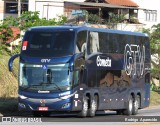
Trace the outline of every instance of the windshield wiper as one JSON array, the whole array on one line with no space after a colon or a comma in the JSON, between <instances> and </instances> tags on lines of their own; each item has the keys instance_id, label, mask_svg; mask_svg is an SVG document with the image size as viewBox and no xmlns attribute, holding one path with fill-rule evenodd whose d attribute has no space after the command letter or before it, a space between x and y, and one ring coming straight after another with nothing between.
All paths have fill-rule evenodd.
<instances>
[{"instance_id":1,"label":"windshield wiper","mask_svg":"<svg viewBox=\"0 0 160 125\"><path fill-rule=\"evenodd\" d=\"M42 85L49 85L54 84L58 90L60 90L62 93L62 89L55 83L54 82L50 83L46 83L42 82L42 83L39 84Z\"/></svg>"},{"instance_id":2,"label":"windshield wiper","mask_svg":"<svg viewBox=\"0 0 160 125\"><path fill-rule=\"evenodd\" d=\"M55 83L51 83L54 84L58 89L59 90L62 92L62 89Z\"/></svg>"},{"instance_id":3,"label":"windshield wiper","mask_svg":"<svg viewBox=\"0 0 160 125\"><path fill-rule=\"evenodd\" d=\"M26 90L33 87L33 88L41 85L30 85L32 86L22 87L23 90Z\"/></svg>"}]
</instances>

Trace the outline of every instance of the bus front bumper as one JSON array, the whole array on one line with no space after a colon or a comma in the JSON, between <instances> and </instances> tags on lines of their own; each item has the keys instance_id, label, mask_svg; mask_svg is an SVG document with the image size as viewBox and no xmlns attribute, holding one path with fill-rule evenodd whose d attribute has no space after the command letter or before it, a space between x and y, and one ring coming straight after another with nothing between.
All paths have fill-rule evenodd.
<instances>
[{"instance_id":1,"label":"bus front bumper","mask_svg":"<svg viewBox=\"0 0 160 125\"><path fill-rule=\"evenodd\" d=\"M60 98L52 99L41 99L29 98L23 99L19 98L19 100L18 107L19 111L72 111L71 98L65 99L58 99Z\"/></svg>"}]
</instances>

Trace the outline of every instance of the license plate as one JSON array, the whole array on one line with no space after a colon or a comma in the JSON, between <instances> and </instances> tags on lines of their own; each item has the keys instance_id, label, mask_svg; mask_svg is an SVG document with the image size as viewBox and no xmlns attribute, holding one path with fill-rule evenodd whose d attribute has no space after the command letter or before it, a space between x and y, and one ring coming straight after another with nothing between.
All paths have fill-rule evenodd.
<instances>
[{"instance_id":1,"label":"license plate","mask_svg":"<svg viewBox=\"0 0 160 125\"><path fill-rule=\"evenodd\" d=\"M41 111L48 111L48 107L39 107L38 110Z\"/></svg>"}]
</instances>

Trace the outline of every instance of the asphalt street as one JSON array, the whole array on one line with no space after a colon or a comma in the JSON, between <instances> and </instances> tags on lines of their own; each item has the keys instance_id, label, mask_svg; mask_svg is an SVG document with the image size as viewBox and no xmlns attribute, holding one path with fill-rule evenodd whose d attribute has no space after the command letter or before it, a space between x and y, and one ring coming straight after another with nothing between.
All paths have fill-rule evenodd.
<instances>
[{"instance_id":1,"label":"asphalt street","mask_svg":"<svg viewBox=\"0 0 160 125\"><path fill-rule=\"evenodd\" d=\"M32 114L15 114L9 115L9 114L2 117L1 120L2 121L2 118L11 118L12 122L6 122L6 121L0 122L0 124L6 125L10 124L14 124L17 125L17 123L20 124L32 124L37 125L50 124L55 125L53 124L60 125L64 124L67 125L86 125L90 124L95 125L123 125L138 124L143 124L145 123L147 125L149 124L160 125L160 106L155 106L157 107L150 107L145 109L139 110L138 114L135 116L131 116L117 115L116 112L110 111L101 112L97 112L97 114L95 117L91 118L90 117L82 118L78 117L75 115L69 114L71 115L65 114L58 115L50 114L52 115L48 117L44 117L36 118L32 117Z\"/></svg>"}]
</instances>

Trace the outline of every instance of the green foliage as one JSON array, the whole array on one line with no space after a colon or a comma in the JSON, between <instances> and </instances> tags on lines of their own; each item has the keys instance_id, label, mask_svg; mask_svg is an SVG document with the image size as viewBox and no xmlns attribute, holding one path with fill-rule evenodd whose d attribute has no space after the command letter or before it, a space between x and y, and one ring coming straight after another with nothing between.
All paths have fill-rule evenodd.
<instances>
[{"instance_id":1,"label":"green foliage","mask_svg":"<svg viewBox=\"0 0 160 125\"><path fill-rule=\"evenodd\" d=\"M4 44L0 45L0 55L6 55L6 51L3 50L6 50L6 45L2 45Z\"/></svg>"},{"instance_id":2,"label":"green foliage","mask_svg":"<svg viewBox=\"0 0 160 125\"><path fill-rule=\"evenodd\" d=\"M150 37L151 43L151 51L153 56L155 57L156 61L153 60L152 63L155 70L154 69L155 76L159 78L160 81L160 24L157 25L154 25L152 28L152 32Z\"/></svg>"},{"instance_id":3,"label":"green foliage","mask_svg":"<svg viewBox=\"0 0 160 125\"><path fill-rule=\"evenodd\" d=\"M99 18L98 14L88 14L88 22L94 24L95 24L99 22Z\"/></svg>"},{"instance_id":4,"label":"green foliage","mask_svg":"<svg viewBox=\"0 0 160 125\"><path fill-rule=\"evenodd\" d=\"M151 32L149 28L145 29L144 27L142 30L142 32L148 34L148 35L150 39L151 33Z\"/></svg>"},{"instance_id":5,"label":"green foliage","mask_svg":"<svg viewBox=\"0 0 160 125\"><path fill-rule=\"evenodd\" d=\"M4 44L7 45L9 44L7 43L9 39L11 39L13 37L13 33L10 27L9 27L5 24L1 26L0 27L0 45Z\"/></svg>"},{"instance_id":6,"label":"green foliage","mask_svg":"<svg viewBox=\"0 0 160 125\"><path fill-rule=\"evenodd\" d=\"M63 16L59 16L56 18L50 19L48 20L44 18L39 18L39 12L35 12L27 11L21 14L21 17L14 18L11 16L5 18L7 19L4 19L4 20L0 22L0 53L1 55L3 51L6 50L6 46L9 46L8 40L12 38L13 38L13 33L10 27L11 26L19 27L20 29L21 30L25 32L28 28L36 26L49 26L60 25L64 24L67 19L67 17ZM15 54L20 52L21 45L19 45L15 47L15 51L14 49L11 54ZM16 39L21 36L18 34L15 39Z\"/></svg>"},{"instance_id":7,"label":"green foliage","mask_svg":"<svg viewBox=\"0 0 160 125\"><path fill-rule=\"evenodd\" d=\"M118 25L116 24L123 22L125 18L125 17L122 13L121 15L115 14L110 12L109 15L109 19L106 23L108 26L108 28L112 29L116 28L114 27Z\"/></svg>"},{"instance_id":8,"label":"green foliage","mask_svg":"<svg viewBox=\"0 0 160 125\"><path fill-rule=\"evenodd\" d=\"M143 29L142 31L148 34L150 39L150 44L152 57L154 57L154 60L151 60L152 66L153 66L152 71L152 77L157 78L159 79L160 82L160 25L160 24L158 24L151 27L153 28L150 29ZM159 81L159 85L160 83Z\"/></svg>"},{"instance_id":9,"label":"green foliage","mask_svg":"<svg viewBox=\"0 0 160 125\"><path fill-rule=\"evenodd\" d=\"M67 19L67 17L63 16L59 16L56 18L51 19L47 20L46 18L39 18L39 12L35 12L27 11L25 13L24 11L19 19L20 25L19 24L20 29L24 31L31 27L38 26L51 26L64 24L64 23Z\"/></svg>"},{"instance_id":10,"label":"green foliage","mask_svg":"<svg viewBox=\"0 0 160 125\"><path fill-rule=\"evenodd\" d=\"M122 22L125 18L124 15L120 14L122 15L115 14L110 12L109 15L109 22L112 23L118 23Z\"/></svg>"},{"instance_id":11,"label":"green foliage","mask_svg":"<svg viewBox=\"0 0 160 125\"><path fill-rule=\"evenodd\" d=\"M17 54L19 54L21 49L21 43L19 43L19 45L14 47L13 52L12 50L12 55Z\"/></svg>"}]
</instances>

